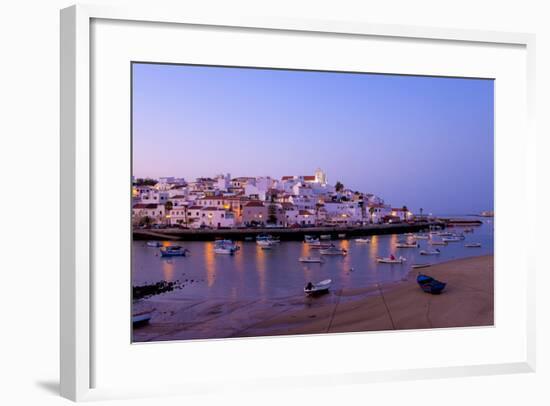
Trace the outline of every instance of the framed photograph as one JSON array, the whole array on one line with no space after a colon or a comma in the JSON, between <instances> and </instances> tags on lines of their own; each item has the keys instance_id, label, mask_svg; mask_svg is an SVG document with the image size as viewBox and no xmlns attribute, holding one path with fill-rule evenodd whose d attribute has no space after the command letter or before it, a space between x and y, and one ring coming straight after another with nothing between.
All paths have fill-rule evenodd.
<instances>
[{"instance_id":1,"label":"framed photograph","mask_svg":"<svg viewBox=\"0 0 550 406\"><path fill-rule=\"evenodd\" d=\"M62 231L61 274L61 386L63 396L76 400L112 397L214 391L227 384L242 387L316 384L533 371L534 367L534 269L529 237L534 205L532 116L534 37L528 34L486 32L338 22L265 19L192 18L180 11L160 15L150 10L75 6L61 11L61 137Z\"/></svg>"}]
</instances>

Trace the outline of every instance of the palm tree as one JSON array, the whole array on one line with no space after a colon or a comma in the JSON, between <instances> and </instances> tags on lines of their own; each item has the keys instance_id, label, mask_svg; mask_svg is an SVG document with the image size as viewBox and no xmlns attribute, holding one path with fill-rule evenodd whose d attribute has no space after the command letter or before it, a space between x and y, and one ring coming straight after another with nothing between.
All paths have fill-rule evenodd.
<instances>
[{"instance_id":1,"label":"palm tree","mask_svg":"<svg viewBox=\"0 0 550 406\"><path fill-rule=\"evenodd\" d=\"M335 189L338 193L339 192L343 191L344 187L344 185L339 181L337 181L335 185Z\"/></svg>"},{"instance_id":2,"label":"palm tree","mask_svg":"<svg viewBox=\"0 0 550 406\"><path fill-rule=\"evenodd\" d=\"M402 209L404 213L404 219L406 222L407 218L408 209L406 205L405 204L402 208Z\"/></svg>"}]
</instances>

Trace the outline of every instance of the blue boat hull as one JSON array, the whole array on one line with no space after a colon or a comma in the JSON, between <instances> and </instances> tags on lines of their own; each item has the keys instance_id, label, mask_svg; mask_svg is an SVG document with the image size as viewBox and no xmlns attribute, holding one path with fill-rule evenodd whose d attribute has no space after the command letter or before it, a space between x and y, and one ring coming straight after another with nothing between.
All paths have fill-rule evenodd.
<instances>
[{"instance_id":1,"label":"blue boat hull","mask_svg":"<svg viewBox=\"0 0 550 406\"><path fill-rule=\"evenodd\" d=\"M424 292L432 294L439 294L446 288L446 283L437 280L427 275L419 274L417 277L417 282Z\"/></svg>"}]
</instances>

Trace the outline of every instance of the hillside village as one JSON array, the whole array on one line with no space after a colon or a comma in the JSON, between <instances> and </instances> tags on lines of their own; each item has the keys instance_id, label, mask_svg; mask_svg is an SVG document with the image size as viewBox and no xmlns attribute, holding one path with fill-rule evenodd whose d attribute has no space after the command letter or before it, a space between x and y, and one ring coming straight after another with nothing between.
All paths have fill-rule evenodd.
<instances>
[{"instance_id":1,"label":"hillside village","mask_svg":"<svg viewBox=\"0 0 550 406\"><path fill-rule=\"evenodd\" d=\"M376 195L346 188L341 182L330 184L325 173L318 168L313 175L291 175L276 179L268 176L231 178L230 174L223 174L212 177L198 178L192 181L174 177L163 177L156 179L133 179L132 192L132 224L137 228L179 227L194 229L209 228L213 229L262 227L293 228L320 226L347 226L388 223L395 223L410 220L413 216L406 206L393 208Z\"/></svg>"}]
</instances>

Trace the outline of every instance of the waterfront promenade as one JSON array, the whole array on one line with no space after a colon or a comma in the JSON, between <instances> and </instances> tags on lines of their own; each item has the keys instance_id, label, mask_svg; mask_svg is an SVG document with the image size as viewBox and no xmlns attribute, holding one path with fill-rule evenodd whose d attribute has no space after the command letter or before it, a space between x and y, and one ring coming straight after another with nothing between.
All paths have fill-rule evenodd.
<instances>
[{"instance_id":1,"label":"waterfront promenade","mask_svg":"<svg viewBox=\"0 0 550 406\"><path fill-rule=\"evenodd\" d=\"M410 232L416 232L428 229L432 226L444 227L444 223L435 221L433 222L422 222L411 224L407 223L385 224L374 224L362 226L344 227L325 226L319 227L295 228L244 228L222 229L184 229L178 228L156 229L133 229L133 240L170 240L193 241L210 241L219 238L224 238L234 240L243 240L247 238L254 238L260 234L268 234L287 241L302 241L305 235L317 236L324 235L330 235L332 239L354 237L372 235L395 234Z\"/></svg>"}]
</instances>

